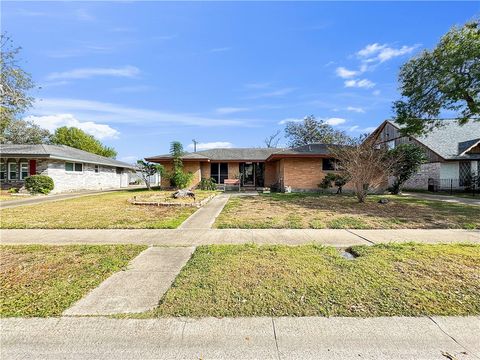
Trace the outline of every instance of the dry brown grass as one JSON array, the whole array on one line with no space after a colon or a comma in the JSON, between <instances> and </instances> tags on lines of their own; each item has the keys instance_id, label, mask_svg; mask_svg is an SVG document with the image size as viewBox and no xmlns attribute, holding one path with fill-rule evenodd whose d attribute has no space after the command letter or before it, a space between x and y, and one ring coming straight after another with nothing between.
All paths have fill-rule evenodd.
<instances>
[{"instance_id":1,"label":"dry brown grass","mask_svg":"<svg viewBox=\"0 0 480 360\"><path fill-rule=\"evenodd\" d=\"M146 190L131 190L108 193L101 195L87 196L79 198L8 209L0 210L0 228L4 228L77 229L117 229L152 228L175 228L197 209L190 207L168 207L132 205L127 201L132 197L146 192Z\"/></svg>"},{"instance_id":2,"label":"dry brown grass","mask_svg":"<svg viewBox=\"0 0 480 360\"><path fill-rule=\"evenodd\" d=\"M353 196L342 196L311 194L273 194L257 196L231 198L214 225L218 228L354 228L358 229L439 228L457 228L480 229L480 207L475 206L409 198L402 196L381 196L389 199L389 204L378 204L379 196L368 196L366 203L358 203Z\"/></svg>"}]
</instances>

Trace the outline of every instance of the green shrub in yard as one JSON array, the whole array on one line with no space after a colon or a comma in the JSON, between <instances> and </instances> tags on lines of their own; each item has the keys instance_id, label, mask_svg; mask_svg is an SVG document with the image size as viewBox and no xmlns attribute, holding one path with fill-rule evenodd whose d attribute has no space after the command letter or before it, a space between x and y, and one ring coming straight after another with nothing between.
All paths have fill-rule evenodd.
<instances>
[{"instance_id":1,"label":"green shrub in yard","mask_svg":"<svg viewBox=\"0 0 480 360\"><path fill-rule=\"evenodd\" d=\"M206 179L208 178L202 178L198 186L200 190L209 190L211 191L216 190L216 183L214 179L212 178Z\"/></svg>"},{"instance_id":2,"label":"green shrub in yard","mask_svg":"<svg viewBox=\"0 0 480 360\"><path fill-rule=\"evenodd\" d=\"M33 175L25 178L25 186L27 190L34 194L38 193L47 194L51 192L54 188L54 183L52 178L48 176L42 175Z\"/></svg>"}]
</instances>

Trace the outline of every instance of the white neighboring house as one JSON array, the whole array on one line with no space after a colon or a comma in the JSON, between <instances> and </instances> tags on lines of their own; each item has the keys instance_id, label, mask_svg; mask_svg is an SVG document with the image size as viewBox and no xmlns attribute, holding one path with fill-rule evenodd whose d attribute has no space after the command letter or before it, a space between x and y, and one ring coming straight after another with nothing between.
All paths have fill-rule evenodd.
<instances>
[{"instance_id":1,"label":"white neighboring house","mask_svg":"<svg viewBox=\"0 0 480 360\"><path fill-rule=\"evenodd\" d=\"M0 144L0 177L2 189L8 189L13 187L20 188L24 185L25 178L34 174L46 175L52 178L54 182L54 189L51 193L69 192L87 190L97 190L126 188L129 184L129 174L135 171L134 166L126 163L63 145L34 145Z\"/></svg>"},{"instance_id":2,"label":"white neighboring house","mask_svg":"<svg viewBox=\"0 0 480 360\"><path fill-rule=\"evenodd\" d=\"M456 120L442 120L443 125L422 136L403 136L400 132L400 126L394 122L386 120L369 136L375 138L375 143L392 149L401 144L408 143L414 144L424 149L427 157L427 161L414 176L405 183L404 189L436 190L463 189L470 185L472 178L480 176L480 121L471 121L464 125L459 125Z\"/></svg>"}]
</instances>

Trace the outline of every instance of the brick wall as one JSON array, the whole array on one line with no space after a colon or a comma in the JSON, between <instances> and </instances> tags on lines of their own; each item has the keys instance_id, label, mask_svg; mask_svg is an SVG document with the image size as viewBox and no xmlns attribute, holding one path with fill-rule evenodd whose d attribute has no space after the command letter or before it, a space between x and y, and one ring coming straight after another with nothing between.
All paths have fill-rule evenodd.
<instances>
[{"instance_id":1,"label":"brick wall","mask_svg":"<svg viewBox=\"0 0 480 360\"><path fill-rule=\"evenodd\" d=\"M229 162L228 165L228 178L231 179L237 179L240 177L239 170L239 162Z\"/></svg>"},{"instance_id":2,"label":"brick wall","mask_svg":"<svg viewBox=\"0 0 480 360\"><path fill-rule=\"evenodd\" d=\"M431 178L438 180L440 179L440 173L441 163L437 162L438 163L427 163L421 165L419 171L408 180L404 185L404 189L409 190L407 189L428 190L428 179ZM389 179L389 184L391 185L394 179Z\"/></svg>"},{"instance_id":3,"label":"brick wall","mask_svg":"<svg viewBox=\"0 0 480 360\"><path fill-rule=\"evenodd\" d=\"M208 163L201 163L196 161L194 162L183 162L184 167L184 171L193 173L194 177L190 185L191 186L196 186L200 181L202 177L210 178L210 166ZM166 173L170 173L173 169L173 166L172 162L159 162L159 164L163 165ZM164 175L161 180L161 187L167 188L170 187L170 180ZM205 164L209 167L204 166Z\"/></svg>"},{"instance_id":4,"label":"brick wall","mask_svg":"<svg viewBox=\"0 0 480 360\"><path fill-rule=\"evenodd\" d=\"M278 171L279 165L279 161L274 161L276 162L269 162L265 163L265 177L264 182L266 187L269 187L273 185L278 182L279 170Z\"/></svg>"},{"instance_id":5,"label":"brick wall","mask_svg":"<svg viewBox=\"0 0 480 360\"><path fill-rule=\"evenodd\" d=\"M318 190L318 185L326 174L322 170L322 159L312 158L287 158L282 160L283 162L283 176L284 186L290 186L294 190Z\"/></svg>"}]
</instances>

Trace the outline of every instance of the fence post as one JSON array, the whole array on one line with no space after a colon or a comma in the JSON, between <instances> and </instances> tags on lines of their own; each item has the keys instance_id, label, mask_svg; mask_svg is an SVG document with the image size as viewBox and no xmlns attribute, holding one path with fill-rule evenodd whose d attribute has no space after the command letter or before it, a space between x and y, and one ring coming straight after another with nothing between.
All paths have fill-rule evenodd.
<instances>
[{"instance_id":1,"label":"fence post","mask_svg":"<svg viewBox=\"0 0 480 360\"><path fill-rule=\"evenodd\" d=\"M450 195L453 195L453 179L450 179Z\"/></svg>"}]
</instances>

